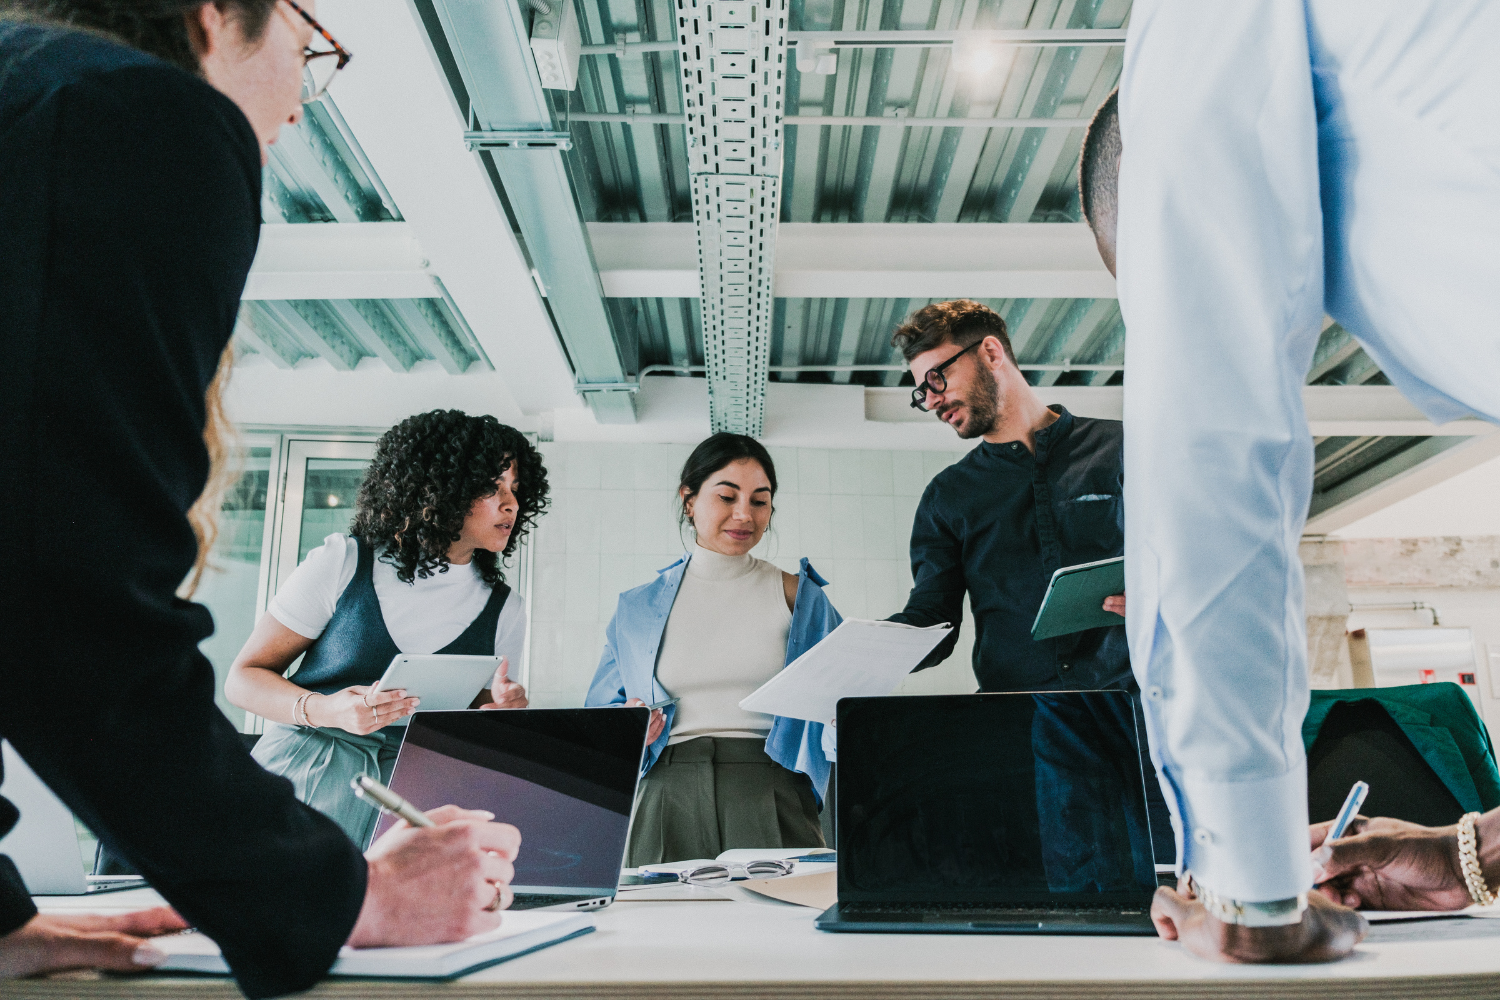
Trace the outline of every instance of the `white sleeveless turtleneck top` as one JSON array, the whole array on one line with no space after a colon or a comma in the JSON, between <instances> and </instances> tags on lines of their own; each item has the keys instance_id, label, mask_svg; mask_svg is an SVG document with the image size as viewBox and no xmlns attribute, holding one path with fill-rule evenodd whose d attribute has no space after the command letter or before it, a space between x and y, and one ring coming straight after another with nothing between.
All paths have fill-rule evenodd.
<instances>
[{"instance_id":1,"label":"white sleeveless turtleneck top","mask_svg":"<svg viewBox=\"0 0 1500 1000\"><path fill-rule=\"evenodd\" d=\"M771 725L771 716L743 711L737 704L784 667L791 615L786 602L780 568L749 555L732 557L695 545L664 631L656 668L656 678L670 695L678 698L669 745L704 736L764 738Z\"/></svg>"}]
</instances>

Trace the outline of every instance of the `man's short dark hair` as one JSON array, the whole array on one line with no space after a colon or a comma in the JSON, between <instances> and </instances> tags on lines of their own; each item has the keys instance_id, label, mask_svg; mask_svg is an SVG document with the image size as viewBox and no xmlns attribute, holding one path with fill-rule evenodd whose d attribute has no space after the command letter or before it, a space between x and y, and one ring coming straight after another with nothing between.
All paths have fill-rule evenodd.
<instances>
[{"instance_id":1,"label":"man's short dark hair","mask_svg":"<svg viewBox=\"0 0 1500 1000\"><path fill-rule=\"evenodd\" d=\"M1082 147L1079 178L1081 205L1085 219L1096 232L1103 226L1112 233L1117 213L1118 177L1122 148L1118 108L1118 87L1103 102L1091 121Z\"/></svg>"},{"instance_id":2,"label":"man's short dark hair","mask_svg":"<svg viewBox=\"0 0 1500 1000\"><path fill-rule=\"evenodd\" d=\"M994 336L999 340L1012 364L1016 363L1005 321L999 314L977 301L960 299L929 305L911 315L893 334L892 345L899 348L907 362L919 355L945 344L966 348L988 336Z\"/></svg>"}]
</instances>

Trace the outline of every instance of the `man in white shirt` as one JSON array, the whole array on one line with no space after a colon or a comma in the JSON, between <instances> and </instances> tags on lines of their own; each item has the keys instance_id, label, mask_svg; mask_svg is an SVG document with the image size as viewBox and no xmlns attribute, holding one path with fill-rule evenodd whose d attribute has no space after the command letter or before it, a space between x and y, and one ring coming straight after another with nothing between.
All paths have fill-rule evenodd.
<instances>
[{"instance_id":1,"label":"man in white shirt","mask_svg":"<svg viewBox=\"0 0 1500 1000\"><path fill-rule=\"evenodd\" d=\"M1322 960L1347 955L1362 933L1362 919L1308 891L1311 886L1305 760L1300 728L1308 702L1302 576L1297 549L1312 489L1312 448L1300 393L1326 311L1358 338L1392 383L1437 423L1473 414L1500 422L1500 65L1489 50L1500 33L1500 4L1485 0L1136 0L1119 96L1119 132L1127 155L1118 171L1118 243L1111 159L1121 157L1099 122L1083 161L1084 205L1106 262L1119 278L1119 301L1129 329L1125 408L1127 631L1183 865L1196 888L1161 892L1154 907L1158 928L1199 954L1228 961Z\"/></svg>"}]
</instances>

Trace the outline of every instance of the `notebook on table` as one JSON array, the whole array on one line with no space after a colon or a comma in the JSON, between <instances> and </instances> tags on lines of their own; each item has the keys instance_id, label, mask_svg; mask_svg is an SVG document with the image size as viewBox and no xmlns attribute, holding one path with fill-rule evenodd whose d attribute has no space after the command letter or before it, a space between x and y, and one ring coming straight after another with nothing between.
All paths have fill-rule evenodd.
<instances>
[{"instance_id":1,"label":"notebook on table","mask_svg":"<svg viewBox=\"0 0 1500 1000\"><path fill-rule=\"evenodd\" d=\"M327 975L345 977L379 977L453 979L593 931L594 925L588 915L559 912L505 912L500 928L453 944L365 949L343 948ZM217 945L205 935L197 932L153 938L151 943L169 956L156 970L224 974L230 971Z\"/></svg>"},{"instance_id":2,"label":"notebook on table","mask_svg":"<svg viewBox=\"0 0 1500 1000\"><path fill-rule=\"evenodd\" d=\"M837 899L815 922L821 930L845 932L1154 935L1149 909L1157 883L1133 695L1122 690L844 699L838 704Z\"/></svg>"},{"instance_id":3,"label":"notebook on table","mask_svg":"<svg viewBox=\"0 0 1500 1000\"><path fill-rule=\"evenodd\" d=\"M614 900L625 854L650 714L645 708L604 707L579 709L512 709L497 711L419 711L412 716L388 786L421 811L452 803L487 811L521 831L522 843L514 865L512 911L541 908L596 909ZM372 841L397 821L389 813L375 825Z\"/></svg>"}]
</instances>

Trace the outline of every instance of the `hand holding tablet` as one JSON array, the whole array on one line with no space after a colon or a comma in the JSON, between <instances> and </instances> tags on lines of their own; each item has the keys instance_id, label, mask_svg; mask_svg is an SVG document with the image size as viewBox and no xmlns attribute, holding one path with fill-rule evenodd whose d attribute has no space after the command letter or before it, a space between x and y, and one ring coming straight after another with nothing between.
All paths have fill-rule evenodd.
<instances>
[{"instance_id":1,"label":"hand holding tablet","mask_svg":"<svg viewBox=\"0 0 1500 1000\"><path fill-rule=\"evenodd\" d=\"M429 654L399 654L394 657L382 678L370 691L369 697L373 701L378 693L404 689L406 698L418 698L424 710L456 710L469 708L477 695L490 683L502 686L507 683L501 668L501 658L494 656ZM392 725L406 725L409 716L393 721Z\"/></svg>"}]
</instances>

